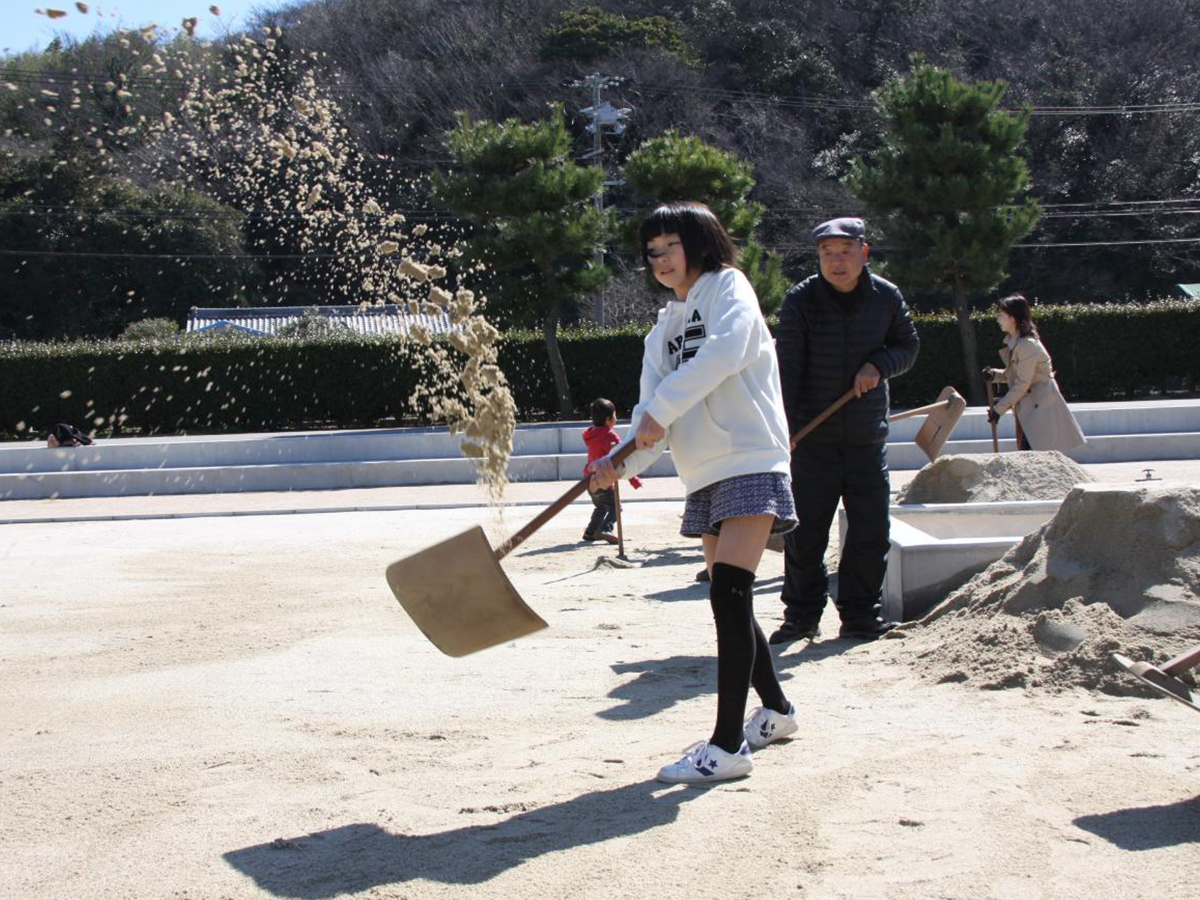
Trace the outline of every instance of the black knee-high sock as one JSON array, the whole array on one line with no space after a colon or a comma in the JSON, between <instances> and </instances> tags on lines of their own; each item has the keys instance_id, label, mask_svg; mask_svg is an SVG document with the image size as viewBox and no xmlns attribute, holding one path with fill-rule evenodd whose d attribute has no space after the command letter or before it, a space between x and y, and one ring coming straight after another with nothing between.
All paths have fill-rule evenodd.
<instances>
[{"instance_id":1,"label":"black knee-high sock","mask_svg":"<svg viewBox=\"0 0 1200 900\"><path fill-rule=\"evenodd\" d=\"M756 640L752 610L752 588L754 573L738 567L716 562L711 571L710 600L717 632L718 658L718 686L717 721L710 742L731 753L736 753L743 742L743 726L746 702L756 657Z\"/></svg>"},{"instance_id":2,"label":"black knee-high sock","mask_svg":"<svg viewBox=\"0 0 1200 900\"><path fill-rule=\"evenodd\" d=\"M755 637L756 650L751 681L752 685L762 701L762 705L777 712L786 714L790 704L785 696L775 670L767 639L761 628L753 617L753 610L750 611Z\"/></svg>"}]
</instances>

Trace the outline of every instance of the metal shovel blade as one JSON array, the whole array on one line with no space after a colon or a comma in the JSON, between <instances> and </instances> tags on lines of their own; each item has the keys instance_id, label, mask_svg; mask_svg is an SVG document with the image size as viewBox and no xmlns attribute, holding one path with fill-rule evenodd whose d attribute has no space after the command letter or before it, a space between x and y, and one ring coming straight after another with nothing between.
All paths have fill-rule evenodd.
<instances>
[{"instance_id":1,"label":"metal shovel blade","mask_svg":"<svg viewBox=\"0 0 1200 900\"><path fill-rule=\"evenodd\" d=\"M937 403L945 405L931 411L913 441L921 448L931 462L936 461L966 408L966 401L952 386L945 386L939 395Z\"/></svg>"},{"instance_id":2,"label":"metal shovel blade","mask_svg":"<svg viewBox=\"0 0 1200 900\"><path fill-rule=\"evenodd\" d=\"M1143 683L1168 696L1183 703L1200 712L1200 697L1185 683L1151 664L1144 662L1135 662L1119 654L1113 654L1113 659Z\"/></svg>"},{"instance_id":3,"label":"metal shovel blade","mask_svg":"<svg viewBox=\"0 0 1200 900\"><path fill-rule=\"evenodd\" d=\"M475 527L391 564L386 571L387 581L395 597L417 626L439 650L452 657L459 657L519 638L547 627L547 623L523 601L504 573L481 527Z\"/></svg>"}]
</instances>

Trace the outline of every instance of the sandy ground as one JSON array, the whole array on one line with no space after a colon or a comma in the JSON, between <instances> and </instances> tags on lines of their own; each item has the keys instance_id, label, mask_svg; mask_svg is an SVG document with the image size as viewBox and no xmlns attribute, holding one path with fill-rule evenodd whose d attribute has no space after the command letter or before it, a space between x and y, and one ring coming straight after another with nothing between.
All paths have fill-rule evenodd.
<instances>
[{"instance_id":1,"label":"sandy ground","mask_svg":"<svg viewBox=\"0 0 1200 900\"><path fill-rule=\"evenodd\" d=\"M790 646L775 659L804 724L796 738L758 752L751 778L705 789L658 785L653 774L711 728L715 687L714 638L697 544L677 535L680 504L661 500L626 505L631 570L596 564L614 548L577 544L587 510L574 507L544 528L503 566L525 599L551 623L545 632L462 659L447 659L428 643L396 605L381 575L386 563L481 521L495 541L530 517L527 509L511 509L502 523L480 508L4 525L0 534L0 898L514 897L1117 898L1187 895L1200 881L1200 717L1179 703L1071 691L1057 695L927 684L896 641L865 645L830 639ZM759 571L757 610L768 632L780 618L781 556L768 552ZM836 613L828 611L823 631L836 635Z\"/></svg>"}]
</instances>

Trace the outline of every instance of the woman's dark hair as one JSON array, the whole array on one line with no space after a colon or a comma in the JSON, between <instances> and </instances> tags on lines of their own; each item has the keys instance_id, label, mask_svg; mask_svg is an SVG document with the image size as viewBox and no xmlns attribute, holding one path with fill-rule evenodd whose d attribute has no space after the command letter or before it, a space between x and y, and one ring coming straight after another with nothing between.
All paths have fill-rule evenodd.
<instances>
[{"instance_id":1,"label":"woman's dark hair","mask_svg":"<svg viewBox=\"0 0 1200 900\"><path fill-rule=\"evenodd\" d=\"M681 201L660 205L645 218L640 226L639 239L643 261L646 265L650 264L647 245L651 239L667 234L679 234L689 270L704 272L716 271L725 266L736 266L739 253L733 240L712 210L704 204L692 201Z\"/></svg>"},{"instance_id":2,"label":"woman's dark hair","mask_svg":"<svg viewBox=\"0 0 1200 900\"><path fill-rule=\"evenodd\" d=\"M1025 296L1017 293L1003 298L997 304L999 309L1011 317L1017 324L1019 334L1024 337L1040 338L1038 331L1032 319L1031 310L1031 305Z\"/></svg>"},{"instance_id":3,"label":"woman's dark hair","mask_svg":"<svg viewBox=\"0 0 1200 900\"><path fill-rule=\"evenodd\" d=\"M594 426L601 427L605 425L609 418L616 415L615 405L609 400L605 398L598 398L591 404L591 412L592 422Z\"/></svg>"}]
</instances>

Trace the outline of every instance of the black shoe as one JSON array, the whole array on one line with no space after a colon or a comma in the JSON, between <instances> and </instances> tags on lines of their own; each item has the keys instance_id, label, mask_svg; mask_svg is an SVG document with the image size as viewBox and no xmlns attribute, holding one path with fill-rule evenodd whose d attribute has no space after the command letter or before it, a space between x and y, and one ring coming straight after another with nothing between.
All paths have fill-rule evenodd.
<instances>
[{"instance_id":1,"label":"black shoe","mask_svg":"<svg viewBox=\"0 0 1200 900\"><path fill-rule=\"evenodd\" d=\"M820 634L819 626L815 624L805 624L786 618L782 624L769 638L769 644L775 645L789 643L799 640L815 640Z\"/></svg>"},{"instance_id":2,"label":"black shoe","mask_svg":"<svg viewBox=\"0 0 1200 900\"><path fill-rule=\"evenodd\" d=\"M895 628L899 623L885 621L877 618L874 622L856 623L843 623L839 630L839 638L844 639L867 641L877 640Z\"/></svg>"},{"instance_id":3,"label":"black shoe","mask_svg":"<svg viewBox=\"0 0 1200 900\"><path fill-rule=\"evenodd\" d=\"M708 569L704 568L696 574L695 579L698 582L710 582L711 578Z\"/></svg>"}]
</instances>

